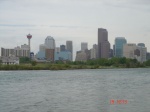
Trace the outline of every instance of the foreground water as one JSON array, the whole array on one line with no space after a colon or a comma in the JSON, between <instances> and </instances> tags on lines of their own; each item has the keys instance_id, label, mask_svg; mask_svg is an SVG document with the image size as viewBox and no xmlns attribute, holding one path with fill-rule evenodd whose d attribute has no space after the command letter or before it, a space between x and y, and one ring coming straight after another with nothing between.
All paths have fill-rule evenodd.
<instances>
[{"instance_id":1,"label":"foreground water","mask_svg":"<svg viewBox=\"0 0 150 112\"><path fill-rule=\"evenodd\" d=\"M79 70L75 70L53 71L0 71L0 112L150 112L150 69L113 69ZM117 102L117 100L127 101L128 102L121 103Z\"/></svg>"}]
</instances>

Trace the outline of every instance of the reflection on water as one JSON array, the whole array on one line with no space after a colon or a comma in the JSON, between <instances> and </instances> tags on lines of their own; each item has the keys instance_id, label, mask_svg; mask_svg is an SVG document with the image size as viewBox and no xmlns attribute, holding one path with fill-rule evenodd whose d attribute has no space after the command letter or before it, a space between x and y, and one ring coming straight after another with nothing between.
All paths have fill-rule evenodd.
<instances>
[{"instance_id":1,"label":"reflection on water","mask_svg":"<svg viewBox=\"0 0 150 112\"><path fill-rule=\"evenodd\" d=\"M53 71L0 71L0 112L149 112L150 108L150 69L113 69L79 70L75 70ZM122 103L126 101L126 99L127 103Z\"/></svg>"}]
</instances>

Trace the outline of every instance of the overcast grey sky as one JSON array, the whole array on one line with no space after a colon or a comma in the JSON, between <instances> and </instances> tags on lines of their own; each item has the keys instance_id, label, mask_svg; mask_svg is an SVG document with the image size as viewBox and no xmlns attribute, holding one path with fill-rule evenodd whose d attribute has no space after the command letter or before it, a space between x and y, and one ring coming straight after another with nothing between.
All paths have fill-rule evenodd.
<instances>
[{"instance_id":1,"label":"overcast grey sky","mask_svg":"<svg viewBox=\"0 0 150 112\"><path fill-rule=\"evenodd\" d=\"M19 46L22 44L27 43L26 35L30 32L33 36L31 43L31 50L37 52L40 44L44 43L45 38L49 35L55 38L56 46L58 46L61 44L65 44L66 40L72 40L73 42L74 51L80 50L80 42L88 42L89 48L91 48L93 44L97 43L97 32L98 28L106 28L108 31L108 39L110 42L112 47L115 37L125 37L129 43L137 43L141 42L145 43L149 52L150 50L150 0L0 0L0 47L9 48Z\"/></svg>"}]
</instances>

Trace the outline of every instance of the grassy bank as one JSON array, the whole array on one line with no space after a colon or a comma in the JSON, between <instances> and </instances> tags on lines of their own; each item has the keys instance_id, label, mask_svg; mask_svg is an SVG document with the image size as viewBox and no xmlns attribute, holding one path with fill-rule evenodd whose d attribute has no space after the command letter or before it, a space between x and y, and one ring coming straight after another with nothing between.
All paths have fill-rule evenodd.
<instances>
[{"instance_id":1,"label":"grassy bank","mask_svg":"<svg viewBox=\"0 0 150 112\"><path fill-rule=\"evenodd\" d=\"M98 69L121 68L145 68L150 67L150 60L145 61L147 62L141 63L139 62L135 59L129 59L124 57L120 58L114 57L110 59L101 58L99 59L83 61L67 61L65 62L61 61L57 61L54 63L44 62L46 63L37 63L36 61L32 61L27 57L23 57L21 58L20 59L20 65L1 65L0 63L0 70L63 70L80 69Z\"/></svg>"},{"instance_id":2,"label":"grassy bank","mask_svg":"<svg viewBox=\"0 0 150 112\"><path fill-rule=\"evenodd\" d=\"M92 65L79 65L63 64L55 64L41 63L37 63L37 64L33 66L33 65L29 63L29 64L12 65L0 65L0 70L66 70L81 69L103 69L118 68L142 68L140 67L134 67L120 66L122 65L118 66L108 66Z\"/></svg>"}]
</instances>

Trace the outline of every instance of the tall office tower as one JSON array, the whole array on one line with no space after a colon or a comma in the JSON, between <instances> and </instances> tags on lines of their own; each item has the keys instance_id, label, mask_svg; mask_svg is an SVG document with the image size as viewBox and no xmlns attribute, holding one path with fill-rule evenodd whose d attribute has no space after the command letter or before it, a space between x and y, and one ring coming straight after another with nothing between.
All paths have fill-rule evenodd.
<instances>
[{"instance_id":1,"label":"tall office tower","mask_svg":"<svg viewBox=\"0 0 150 112\"><path fill-rule=\"evenodd\" d=\"M110 44L108 40L108 34L107 30L102 28L98 28L98 58L109 58L110 50Z\"/></svg>"},{"instance_id":2,"label":"tall office tower","mask_svg":"<svg viewBox=\"0 0 150 112\"><path fill-rule=\"evenodd\" d=\"M114 47L115 51L115 57L123 57L123 45L127 43L126 39L123 37L116 37L115 40L115 49Z\"/></svg>"},{"instance_id":3,"label":"tall office tower","mask_svg":"<svg viewBox=\"0 0 150 112\"><path fill-rule=\"evenodd\" d=\"M88 43L84 42L82 42L81 45L81 51L86 51L84 50L88 49Z\"/></svg>"},{"instance_id":4,"label":"tall office tower","mask_svg":"<svg viewBox=\"0 0 150 112\"><path fill-rule=\"evenodd\" d=\"M71 52L72 57L71 61L73 58L73 48L72 41L66 41L66 50Z\"/></svg>"},{"instance_id":5,"label":"tall office tower","mask_svg":"<svg viewBox=\"0 0 150 112\"><path fill-rule=\"evenodd\" d=\"M143 43L138 43L138 46L145 47L145 44Z\"/></svg>"},{"instance_id":6,"label":"tall office tower","mask_svg":"<svg viewBox=\"0 0 150 112\"><path fill-rule=\"evenodd\" d=\"M47 38L45 40L45 45L47 49L55 49L55 41L53 37L49 36L47 36Z\"/></svg>"},{"instance_id":7,"label":"tall office tower","mask_svg":"<svg viewBox=\"0 0 150 112\"><path fill-rule=\"evenodd\" d=\"M90 59L96 59L96 49L92 48L91 50L90 48Z\"/></svg>"},{"instance_id":8,"label":"tall office tower","mask_svg":"<svg viewBox=\"0 0 150 112\"><path fill-rule=\"evenodd\" d=\"M64 45L60 45L60 51L66 51L66 46Z\"/></svg>"},{"instance_id":9,"label":"tall office tower","mask_svg":"<svg viewBox=\"0 0 150 112\"><path fill-rule=\"evenodd\" d=\"M31 49L30 46L30 40L32 37L32 35L30 34L27 35L28 40L29 52L29 58L30 56Z\"/></svg>"},{"instance_id":10,"label":"tall office tower","mask_svg":"<svg viewBox=\"0 0 150 112\"><path fill-rule=\"evenodd\" d=\"M95 53L96 57L94 58L98 58L98 46L99 45L95 44L93 45L93 49L95 49L95 52L96 54Z\"/></svg>"}]
</instances>

